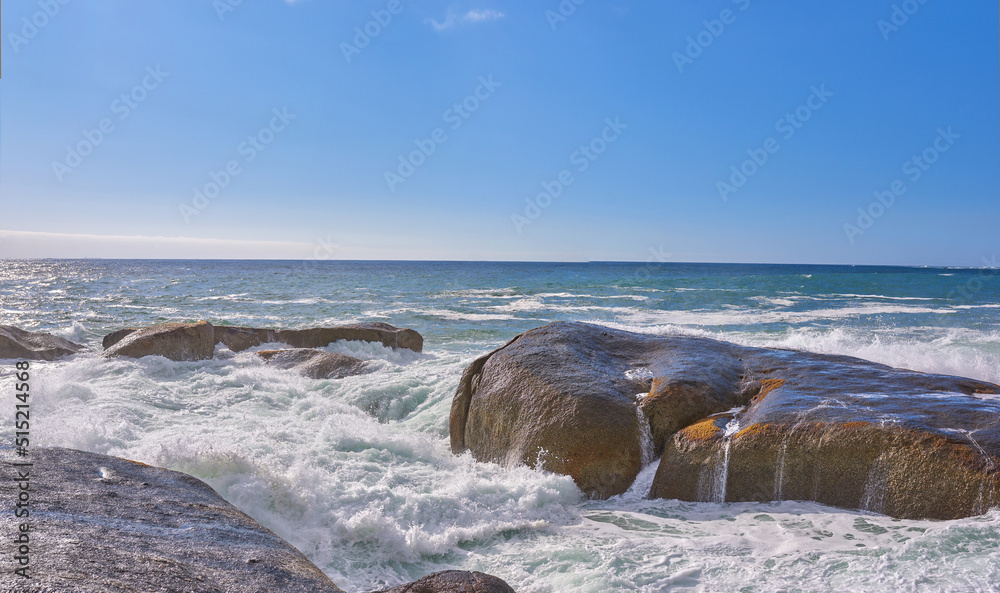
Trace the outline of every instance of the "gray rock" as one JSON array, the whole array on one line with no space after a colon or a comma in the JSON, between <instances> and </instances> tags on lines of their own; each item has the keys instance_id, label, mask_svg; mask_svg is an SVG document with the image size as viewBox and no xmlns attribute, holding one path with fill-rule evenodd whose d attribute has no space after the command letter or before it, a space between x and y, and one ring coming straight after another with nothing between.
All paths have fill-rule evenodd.
<instances>
[{"instance_id":1,"label":"gray rock","mask_svg":"<svg viewBox=\"0 0 1000 593\"><path fill-rule=\"evenodd\" d=\"M315 379L337 379L371 372L372 370L363 360L350 356L338 353L332 353L321 350L308 348L263 351L256 353L270 364L281 369L293 369L308 377Z\"/></svg>"},{"instance_id":2,"label":"gray rock","mask_svg":"<svg viewBox=\"0 0 1000 593\"><path fill-rule=\"evenodd\" d=\"M160 355L178 361L202 360L212 358L215 344L222 343L235 353L266 343L285 343L297 349L321 348L335 341L346 340L377 342L391 348L406 348L419 353L422 349L423 338L413 329L400 329L384 323L367 323L328 328L313 328L298 330L282 330L227 326L214 326L204 320L195 324L179 323L160 324L141 329L125 328L108 334L103 338L104 357L123 356L138 358L150 355ZM336 362L329 356L328 367L345 366L343 361ZM309 372L322 373L317 370Z\"/></svg>"},{"instance_id":3,"label":"gray rock","mask_svg":"<svg viewBox=\"0 0 1000 593\"><path fill-rule=\"evenodd\" d=\"M515 593L513 589L505 582L497 577L485 573L451 570L432 574L411 583L390 589L379 591L373 593Z\"/></svg>"},{"instance_id":4,"label":"gray rock","mask_svg":"<svg viewBox=\"0 0 1000 593\"><path fill-rule=\"evenodd\" d=\"M294 593L344 593L295 548L219 497L209 486L191 476L118 458L68 449L35 447L30 451L30 523L33 527L30 544L30 581L18 582L12 573L10 552L5 556L1 589L43 593L128 593L172 591L191 593L271 593L275 591ZM0 462L6 475L0 498L4 509L14 509L13 463L25 461L8 448L0 449ZM13 512L0 513L0 531L9 542L23 519L15 519Z\"/></svg>"},{"instance_id":5,"label":"gray rock","mask_svg":"<svg viewBox=\"0 0 1000 593\"><path fill-rule=\"evenodd\" d=\"M44 360L50 361L63 356L67 356L83 350L83 346L47 333L29 332L9 325L0 325L0 359Z\"/></svg>"},{"instance_id":6,"label":"gray rock","mask_svg":"<svg viewBox=\"0 0 1000 593\"><path fill-rule=\"evenodd\" d=\"M215 343L214 327L205 320L195 323L171 323L155 325L128 333L112 344L102 355L106 358L121 356L136 358L152 355L159 355L175 361L195 361L213 358Z\"/></svg>"},{"instance_id":7,"label":"gray rock","mask_svg":"<svg viewBox=\"0 0 1000 593\"><path fill-rule=\"evenodd\" d=\"M411 329L400 329L385 323L373 322L333 327L303 329L299 330L251 328L247 327L216 326L216 342L224 344L236 353L261 344L277 342L284 343L296 348L322 348L335 341L346 340L377 342L392 348L405 348L418 352L422 351L423 338L419 333Z\"/></svg>"}]
</instances>

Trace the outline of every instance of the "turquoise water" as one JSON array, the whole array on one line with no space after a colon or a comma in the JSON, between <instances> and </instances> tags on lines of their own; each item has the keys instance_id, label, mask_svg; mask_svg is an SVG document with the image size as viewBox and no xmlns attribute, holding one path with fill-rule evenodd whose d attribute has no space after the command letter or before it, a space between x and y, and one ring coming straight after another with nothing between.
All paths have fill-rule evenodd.
<instances>
[{"instance_id":1,"label":"turquoise water","mask_svg":"<svg viewBox=\"0 0 1000 593\"><path fill-rule=\"evenodd\" d=\"M647 467L628 494L605 501L585 501L570 479L525 467L505 468L449 453L446 422L458 378L469 361L522 331L558 319L594 322L641 332L699 334L742 343L855 355L892 365L1000 382L1000 270L685 264L539 264L505 263L113 261L0 261L0 323L54 333L92 347L93 351L36 367L34 413L39 443L106 453L186 471L210 483L222 496L298 547L348 592L401 583L445 567L481 570L503 577L522 593L576 591L992 591L1000 580L1000 512L952 522L903 521L807 503L715 504L643 499L656 465ZM103 361L96 356L102 335L120 327L202 319L235 325L300 327L378 320L416 329L426 338L424 354L389 350L379 345L341 342L327 348L376 361L377 373L335 381L313 380L263 366L255 355L218 347L214 361L179 363L157 358ZM0 364L0 390L10 388L10 365Z\"/></svg>"}]
</instances>

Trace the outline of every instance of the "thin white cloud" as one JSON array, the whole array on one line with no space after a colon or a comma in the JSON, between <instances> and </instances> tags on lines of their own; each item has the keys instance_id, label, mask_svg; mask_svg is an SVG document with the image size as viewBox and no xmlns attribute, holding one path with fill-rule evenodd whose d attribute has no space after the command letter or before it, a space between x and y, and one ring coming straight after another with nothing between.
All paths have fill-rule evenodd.
<instances>
[{"instance_id":1,"label":"thin white cloud","mask_svg":"<svg viewBox=\"0 0 1000 593\"><path fill-rule=\"evenodd\" d=\"M444 20L440 22L434 19L427 19L427 21L436 31L440 32L461 24L472 24L498 20L507 16L502 12L491 9L473 9L463 14L450 10L447 13Z\"/></svg>"},{"instance_id":2,"label":"thin white cloud","mask_svg":"<svg viewBox=\"0 0 1000 593\"><path fill-rule=\"evenodd\" d=\"M465 21L472 22L479 22L497 20L505 17L504 13L496 10L488 9L484 10L471 10L463 16Z\"/></svg>"},{"instance_id":3,"label":"thin white cloud","mask_svg":"<svg viewBox=\"0 0 1000 593\"><path fill-rule=\"evenodd\" d=\"M60 258L137 259L273 259L296 260L430 260L454 261L459 252L462 259L473 261L511 261L520 260L549 261L584 261L578 253L540 252L509 250L498 251L489 249L470 250L466 244L457 251L451 248L437 247L421 249L412 246L400 247L383 246L374 241L356 245L329 245L329 238L312 242L195 238L132 235L106 235L0 230L0 261L8 259Z\"/></svg>"},{"instance_id":4,"label":"thin white cloud","mask_svg":"<svg viewBox=\"0 0 1000 593\"><path fill-rule=\"evenodd\" d=\"M79 234L0 230L0 259L13 258L72 258L227 259L310 259L317 245L301 242L217 239Z\"/></svg>"}]
</instances>

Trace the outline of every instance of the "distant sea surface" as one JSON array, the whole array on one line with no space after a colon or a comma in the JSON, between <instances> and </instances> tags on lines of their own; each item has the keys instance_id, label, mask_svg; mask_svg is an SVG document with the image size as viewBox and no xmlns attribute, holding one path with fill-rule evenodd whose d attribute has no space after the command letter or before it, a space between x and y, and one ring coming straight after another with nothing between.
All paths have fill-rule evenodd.
<instances>
[{"instance_id":1,"label":"distant sea surface","mask_svg":"<svg viewBox=\"0 0 1000 593\"><path fill-rule=\"evenodd\" d=\"M35 445L61 446L124 457L191 473L303 552L345 590L354 593L407 582L436 570L455 568L496 573L521 593L708 591L1000 591L1000 511L954 522L904 521L810 503L726 504L645 500L656 464L646 467L629 493L604 501L585 500L570 478L526 467L506 468L451 454L447 435L450 404L461 373L474 358L501 345L518 333L554 320L578 320L646 333L700 335L746 344L852 355L908 369L960 375L1000 383L1000 270L779 265L373 262L0 260L0 323L55 334L89 346L92 352L35 366L32 413ZM97 357L102 336L118 328L201 319L217 324L297 328L378 320L419 331L426 340L422 355L365 343L335 343L326 349L376 361L376 373L338 380L315 380L264 366L252 352L233 353L220 344L212 361L174 362L158 357L106 360ZM12 365L0 362L0 393L13 393ZM2 406L0 421L11 426L12 406Z\"/></svg>"}]
</instances>

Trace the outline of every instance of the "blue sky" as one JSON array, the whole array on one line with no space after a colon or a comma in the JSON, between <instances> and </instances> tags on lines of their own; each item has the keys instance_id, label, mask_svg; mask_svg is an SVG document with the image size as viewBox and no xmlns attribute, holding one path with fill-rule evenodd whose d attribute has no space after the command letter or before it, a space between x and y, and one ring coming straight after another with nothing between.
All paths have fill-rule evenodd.
<instances>
[{"instance_id":1,"label":"blue sky","mask_svg":"<svg viewBox=\"0 0 1000 593\"><path fill-rule=\"evenodd\" d=\"M244 257L248 258L686 261L978 265L1000 252L1000 139L997 2L932 0L769 3L753 0L638 2L630 0L465 1L227 0L37 0L6 2L2 9L2 75L0 90L0 257Z\"/></svg>"}]
</instances>

